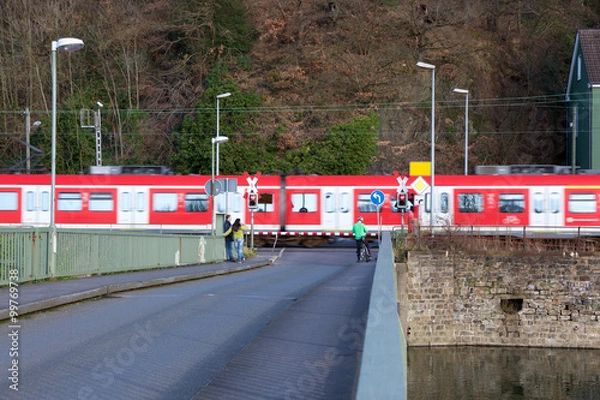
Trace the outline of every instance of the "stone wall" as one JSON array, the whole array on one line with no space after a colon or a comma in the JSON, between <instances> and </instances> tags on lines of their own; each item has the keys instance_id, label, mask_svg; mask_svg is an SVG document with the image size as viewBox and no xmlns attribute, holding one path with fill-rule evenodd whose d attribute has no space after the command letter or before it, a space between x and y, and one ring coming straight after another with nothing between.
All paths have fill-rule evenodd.
<instances>
[{"instance_id":1,"label":"stone wall","mask_svg":"<svg viewBox=\"0 0 600 400\"><path fill-rule=\"evenodd\" d=\"M397 264L401 320L409 346L466 345L484 345L600 348L600 257L543 256L537 255L505 256L486 254L465 254L457 252L409 252L406 263Z\"/></svg>"}]
</instances>

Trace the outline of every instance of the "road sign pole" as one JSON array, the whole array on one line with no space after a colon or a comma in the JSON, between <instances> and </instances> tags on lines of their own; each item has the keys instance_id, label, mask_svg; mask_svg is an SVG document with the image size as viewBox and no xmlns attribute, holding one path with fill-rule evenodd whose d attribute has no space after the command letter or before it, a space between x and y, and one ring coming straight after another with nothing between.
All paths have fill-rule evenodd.
<instances>
[{"instance_id":1,"label":"road sign pole","mask_svg":"<svg viewBox=\"0 0 600 400\"><path fill-rule=\"evenodd\" d=\"M404 234L404 222L405 212L403 209L401 212L401 234Z\"/></svg>"},{"instance_id":2,"label":"road sign pole","mask_svg":"<svg viewBox=\"0 0 600 400\"><path fill-rule=\"evenodd\" d=\"M254 210L251 210L251 241L250 246L253 251L254 249Z\"/></svg>"},{"instance_id":3,"label":"road sign pole","mask_svg":"<svg viewBox=\"0 0 600 400\"><path fill-rule=\"evenodd\" d=\"M384 202L385 196L385 194L380 190L375 190L371 193L370 198L372 203L376 206L377 212L377 220L378 236L379 241L381 237L382 223L380 216L380 205Z\"/></svg>"}]
</instances>

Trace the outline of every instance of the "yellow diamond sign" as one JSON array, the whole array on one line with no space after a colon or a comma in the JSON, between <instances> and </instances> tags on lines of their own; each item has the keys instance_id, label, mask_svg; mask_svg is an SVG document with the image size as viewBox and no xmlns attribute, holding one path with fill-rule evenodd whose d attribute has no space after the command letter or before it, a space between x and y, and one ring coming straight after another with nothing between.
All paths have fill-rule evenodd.
<instances>
[{"instance_id":1,"label":"yellow diamond sign","mask_svg":"<svg viewBox=\"0 0 600 400\"><path fill-rule=\"evenodd\" d=\"M420 195L423 192L429 188L429 184L420 176L411 184L412 189Z\"/></svg>"}]
</instances>

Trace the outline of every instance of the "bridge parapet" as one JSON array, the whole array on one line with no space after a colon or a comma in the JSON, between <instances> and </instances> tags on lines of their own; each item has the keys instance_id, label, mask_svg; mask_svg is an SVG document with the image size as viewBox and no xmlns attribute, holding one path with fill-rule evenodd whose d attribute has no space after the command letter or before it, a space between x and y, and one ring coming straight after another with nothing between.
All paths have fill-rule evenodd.
<instances>
[{"instance_id":1,"label":"bridge parapet","mask_svg":"<svg viewBox=\"0 0 600 400\"><path fill-rule=\"evenodd\" d=\"M407 398L407 367L406 342L399 318L397 302L397 282L392 243L389 232L384 232L381 239L371 294L363 350L356 396L356 400L385 399L403 400Z\"/></svg>"},{"instance_id":2,"label":"bridge parapet","mask_svg":"<svg viewBox=\"0 0 600 400\"><path fill-rule=\"evenodd\" d=\"M15 279L19 282L24 282L52 278L110 273L115 272L206 263L224 260L224 240L219 234L215 237L196 235L186 235L151 233L131 231L102 231L57 229L56 270L51 272L48 261L51 249L49 244L50 228L0 228L0 245L3 250L0 256L0 285L7 285L10 279Z\"/></svg>"}]
</instances>

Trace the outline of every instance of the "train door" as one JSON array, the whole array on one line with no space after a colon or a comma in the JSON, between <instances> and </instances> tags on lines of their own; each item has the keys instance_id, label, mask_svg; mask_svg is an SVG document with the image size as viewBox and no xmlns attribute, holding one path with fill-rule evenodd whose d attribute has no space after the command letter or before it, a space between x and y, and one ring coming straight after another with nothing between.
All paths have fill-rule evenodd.
<instances>
[{"instance_id":1,"label":"train door","mask_svg":"<svg viewBox=\"0 0 600 400\"><path fill-rule=\"evenodd\" d=\"M42 186L26 186L23 188L22 221L23 225L32 226L47 226L50 222L50 187Z\"/></svg>"},{"instance_id":2,"label":"train door","mask_svg":"<svg viewBox=\"0 0 600 400\"><path fill-rule=\"evenodd\" d=\"M425 193L423 197L419 196L417 199L418 203L418 218L422 227L435 226L450 226L454 224L454 218L452 214L453 207L452 190L446 187L436 187L435 190L434 212L433 213L434 217L432 220L432 203L431 190Z\"/></svg>"},{"instance_id":3,"label":"train door","mask_svg":"<svg viewBox=\"0 0 600 400\"><path fill-rule=\"evenodd\" d=\"M564 217L564 210L561 200L563 197L563 192L561 188L549 186L551 187L534 187L531 191L530 222L532 226L545 227L553 227L562 226L562 222Z\"/></svg>"},{"instance_id":4,"label":"train door","mask_svg":"<svg viewBox=\"0 0 600 400\"><path fill-rule=\"evenodd\" d=\"M118 188L118 218L117 220L119 225L128 226L134 228L149 224L149 196L147 188L135 186L131 187Z\"/></svg>"},{"instance_id":5,"label":"train door","mask_svg":"<svg viewBox=\"0 0 600 400\"><path fill-rule=\"evenodd\" d=\"M329 187L323 191L322 204L323 215L322 220L324 230L332 231L347 230L351 229L353 223L352 206L352 196L349 188L341 187Z\"/></svg>"}]
</instances>

